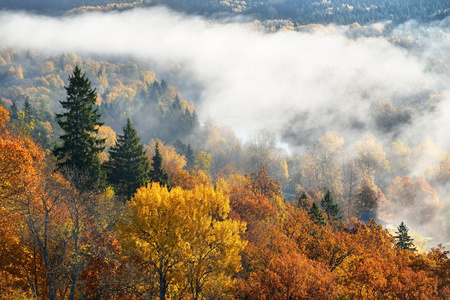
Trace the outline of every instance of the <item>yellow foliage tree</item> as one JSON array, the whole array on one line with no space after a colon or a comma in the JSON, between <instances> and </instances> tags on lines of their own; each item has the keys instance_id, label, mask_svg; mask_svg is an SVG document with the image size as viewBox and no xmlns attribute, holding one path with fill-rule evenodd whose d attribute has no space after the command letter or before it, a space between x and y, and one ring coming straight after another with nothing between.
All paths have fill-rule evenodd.
<instances>
[{"instance_id":1,"label":"yellow foliage tree","mask_svg":"<svg viewBox=\"0 0 450 300\"><path fill-rule=\"evenodd\" d=\"M247 244L239 237L246 227L243 223L228 219L228 214L230 210L229 200L220 190L216 190L211 186L198 186L192 190L186 190L176 187L169 191L155 182L138 190L134 198L128 205L128 211L123 222L119 226L125 251L132 256L138 257L143 261L149 276L145 284L157 287L159 299L180 298L190 292L192 299L197 299L210 283L225 285L229 283L232 275L239 271L241 267L239 254Z\"/></svg>"},{"instance_id":2,"label":"yellow foliage tree","mask_svg":"<svg viewBox=\"0 0 450 300\"><path fill-rule=\"evenodd\" d=\"M103 125L104 126L100 126L97 135L98 138L105 139L105 143L106 147L102 153L100 153L100 158L102 162L108 161L108 153L110 148L115 145L116 141L116 133L111 127Z\"/></svg>"}]
</instances>

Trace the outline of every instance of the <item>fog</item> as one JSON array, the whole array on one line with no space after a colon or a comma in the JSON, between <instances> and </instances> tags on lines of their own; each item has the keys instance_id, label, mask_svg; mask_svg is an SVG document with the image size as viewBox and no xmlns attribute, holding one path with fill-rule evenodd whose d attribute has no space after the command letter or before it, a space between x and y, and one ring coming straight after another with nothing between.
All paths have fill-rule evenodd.
<instances>
[{"instance_id":1,"label":"fog","mask_svg":"<svg viewBox=\"0 0 450 300\"><path fill-rule=\"evenodd\" d=\"M449 19L425 27L411 22L387 32L383 23L363 28L352 26L330 26L304 32L282 31L271 33L256 30L252 22L209 21L198 17L184 16L164 8L153 8L106 14L87 14L57 18L3 12L0 16L0 39L2 45L24 48L36 48L47 53L72 52L83 54L131 56L151 60L161 72L171 72L174 79L184 83L179 86L190 86L189 81L200 88L196 91L182 91L197 96L197 102L200 119L214 118L219 124L232 124L241 136L260 128L270 128L279 134L280 138L295 147L321 136L327 130L334 130L348 139L376 130L370 111L377 102L390 101L395 105L406 103L427 101L432 94L438 102L444 101L438 120L434 114L430 123L425 115L414 115L410 123L394 130L396 139L400 133L407 138L420 134L424 139L431 139L446 148L450 145L449 137L440 129L448 113L449 51Z\"/></svg>"},{"instance_id":2,"label":"fog","mask_svg":"<svg viewBox=\"0 0 450 300\"><path fill-rule=\"evenodd\" d=\"M21 48L35 48L46 53L74 52L80 55L98 55L132 57L151 61L159 72L170 77L170 84L181 88L184 95L196 102L198 115L201 120L214 119L219 124L231 125L242 139L259 129L268 129L277 134L280 141L287 144L292 152L303 150L327 131L335 131L349 143L359 140L367 133L371 133L386 145L398 139L412 147L429 140L448 152L450 148L450 136L447 131L450 118L450 19L424 25L412 21L393 28L389 23L365 26L324 26L306 27L297 31L268 32L257 28L258 24L246 19L208 20L193 16L185 16L160 7L107 14L94 13L54 18L18 13L0 12L0 45ZM390 102L397 109L407 108L406 118L394 114L387 119L383 112L375 109L383 102Z\"/></svg>"}]
</instances>

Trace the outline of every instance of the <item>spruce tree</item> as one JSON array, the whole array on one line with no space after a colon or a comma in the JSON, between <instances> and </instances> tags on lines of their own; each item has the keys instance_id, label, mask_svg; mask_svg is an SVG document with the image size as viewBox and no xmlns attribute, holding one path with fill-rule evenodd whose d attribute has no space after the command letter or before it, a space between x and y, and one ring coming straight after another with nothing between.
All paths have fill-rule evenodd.
<instances>
[{"instance_id":1,"label":"spruce tree","mask_svg":"<svg viewBox=\"0 0 450 300\"><path fill-rule=\"evenodd\" d=\"M397 249L400 249L413 251L417 251L416 247L413 242L413 240L408 234L409 229L408 228L404 223L405 222L401 222L397 229L398 231L395 232L397 235L393 237L397 240L396 241L395 245Z\"/></svg>"},{"instance_id":2,"label":"spruce tree","mask_svg":"<svg viewBox=\"0 0 450 300\"><path fill-rule=\"evenodd\" d=\"M66 111L60 114L56 114L57 121L64 133L60 138L63 144L55 146L52 153L56 156L57 162L57 167L64 172L75 172L83 175L83 187L88 189L98 186L103 176L99 157L99 153L103 151L105 147L105 139L99 139L95 135L102 124L99 121L101 116L96 105L96 90L92 89L90 80L86 78L85 74L81 75L81 70L76 66L72 75L68 77L69 85L65 87L67 94L66 101L60 101L61 105ZM75 182L80 189L81 186ZM73 180L78 181L75 177Z\"/></svg>"},{"instance_id":3,"label":"spruce tree","mask_svg":"<svg viewBox=\"0 0 450 300\"><path fill-rule=\"evenodd\" d=\"M328 189L324 197L321 202L321 205L327 214L329 219L338 220L340 219L339 214L340 213L338 205L334 203L333 197L332 196L329 190Z\"/></svg>"},{"instance_id":4,"label":"spruce tree","mask_svg":"<svg viewBox=\"0 0 450 300\"><path fill-rule=\"evenodd\" d=\"M110 160L106 165L107 175L107 179L110 184L115 187L116 194L124 197L127 201L133 196L137 189L145 184L149 181L149 161L145 150L140 138L137 134L136 130L132 125L130 119L127 119L127 124L122 128L123 134L119 135L115 146L111 147L109 151L110 156Z\"/></svg>"},{"instance_id":5,"label":"spruce tree","mask_svg":"<svg viewBox=\"0 0 450 300\"><path fill-rule=\"evenodd\" d=\"M195 164L195 160L196 156L195 157L194 151L191 145L189 143L186 148L185 157L186 157L187 167L188 169L192 169L193 168Z\"/></svg>"},{"instance_id":6,"label":"spruce tree","mask_svg":"<svg viewBox=\"0 0 450 300\"><path fill-rule=\"evenodd\" d=\"M321 210L320 209L314 201L309 212L309 214L313 222L319 225L324 226L326 225L324 217Z\"/></svg>"},{"instance_id":7,"label":"spruce tree","mask_svg":"<svg viewBox=\"0 0 450 300\"><path fill-rule=\"evenodd\" d=\"M10 108L10 120L13 121L18 119L18 117L19 111L17 106L15 102L12 102L12 104Z\"/></svg>"},{"instance_id":8,"label":"spruce tree","mask_svg":"<svg viewBox=\"0 0 450 300\"><path fill-rule=\"evenodd\" d=\"M164 168L162 164L163 160L162 156L159 150L159 143L157 142L155 146L155 155L153 156L151 166L152 164L152 169L150 172L150 180L153 182L158 182L162 185L164 185L170 188L168 175Z\"/></svg>"},{"instance_id":9,"label":"spruce tree","mask_svg":"<svg viewBox=\"0 0 450 300\"><path fill-rule=\"evenodd\" d=\"M24 121L27 123L32 123L36 115L36 111L35 110L31 105L28 98L27 97L24 103L24 109L23 107L24 116Z\"/></svg>"}]
</instances>

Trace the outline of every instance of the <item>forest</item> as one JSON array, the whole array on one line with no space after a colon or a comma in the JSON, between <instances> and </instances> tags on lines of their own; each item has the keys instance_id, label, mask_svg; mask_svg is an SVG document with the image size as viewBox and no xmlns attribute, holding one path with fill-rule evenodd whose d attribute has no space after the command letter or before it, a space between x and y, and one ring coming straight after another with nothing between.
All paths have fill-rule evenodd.
<instances>
[{"instance_id":1,"label":"forest","mask_svg":"<svg viewBox=\"0 0 450 300\"><path fill-rule=\"evenodd\" d=\"M445 47L450 41L449 6L442 1L209 1L34 1L0 2L0 50L0 295L0 299L449 299L450 295L450 139L448 135L450 56ZM23 9L33 13L9 11Z\"/></svg>"},{"instance_id":2,"label":"forest","mask_svg":"<svg viewBox=\"0 0 450 300\"><path fill-rule=\"evenodd\" d=\"M408 227L398 220L414 220L427 235L436 234L435 227L441 228L435 240L449 241L449 226L442 217L449 208L438 196L445 193L449 176L450 156L430 143L423 143L413 150L398 140L385 149L371 134L356 142L355 158L344 160L349 147L336 132L328 132L315 142L310 151L300 156L287 155L268 132L260 132L252 142L242 144L230 128L196 121L195 105L185 99L178 90L156 77L150 66L142 63L114 63L81 58L72 53L48 56L32 50L22 51L6 48L1 51L2 71L2 108L1 154L2 198L2 253L1 294L4 299L42 298L57 299L136 299L154 297L161 299L338 299L402 298L415 299L444 299L449 296L450 255L443 245L427 245L426 237L408 234ZM77 143L63 137L73 134L73 125L69 126L69 104L76 84L86 85L92 123L90 131L99 146ZM414 160L435 162L437 167L424 166L426 177L407 177ZM77 156L84 149L92 149L95 155L86 160ZM377 223L397 222L390 232ZM395 114L395 108L384 103L379 109ZM367 211L378 212L369 220L362 221ZM139 119L144 108L151 122ZM81 122L88 128L90 121Z\"/></svg>"},{"instance_id":3,"label":"forest","mask_svg":"<svg viewBox=\"0 0 450 300\"><path fill-rule=\"evenodd\" d=\"M390 21L397 24L413 19L423 21L441 20L448 16L450 12L447 2L442 0L419 1L415 0L381 0L377 1L371 0L339 0L335 1L291 0L274 1L270 0L255 1L251 0L244 1L236 0L122 0L97 0L71 1L43 0L39 1L23 0L8 1L2 0L0 4L0 9L24 9L46 14L54 15L79 13L91 11L121 11L138 7L152 7L159 4L184 13L208 16L226 15L239 16L247 16L261 21L270 20L286 20L298 25L315 24L350 24L354 23L365 24L386 21Z\"/></svg>"}]
</instances>

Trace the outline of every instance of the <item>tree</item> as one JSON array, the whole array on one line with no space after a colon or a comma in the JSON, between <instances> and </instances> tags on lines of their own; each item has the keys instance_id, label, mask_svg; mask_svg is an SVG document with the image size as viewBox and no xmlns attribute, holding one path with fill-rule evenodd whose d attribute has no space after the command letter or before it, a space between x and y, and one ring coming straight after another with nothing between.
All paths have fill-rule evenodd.
<instances>
[{"instance_id":1,"label":"tree","mask_svg":"<svg viewBox=\"0 0 450 300\"><path fill-rule=\"evenodd\" d=\"M191 169L194 167L196 158L194 151L191 145L192 144L185 144L179 139L177 139L174 145L175 149L176 147L177 152L185 156L187 169Z\"/></svg>"},{"instance_id":2,"label":"tree","mask_svg":"<svg viewBox=\"0 0 450 300\"><path fill-rule=\"evenodd\" d=\"M398 225L396 233L397 235L393 237L397 240L396 241L395 245L397 249L409 250L415 252L413 251L417 251L416 247L413 242L413 240L408 234L409 229L408 228L404 223L405 222L401 222L399 226Z\"/></svg>"},{"instance_id":3,"label":"tree","mask_svg":"<svg viewBox=\"0 0 450 300\"><path fill-rule=\"evenodd\" d=\"M327 214L329 219L332 219L337 220L341 218L338 216L340 212L338 204L335 204L332 196L329 190L328 190L321 202L321 205Z\"/></svg>"},{"instance_id":4,"label":"tree","mask_svg":"<svg viewBox=\"0 0 450 300\"><path fill-rule=\"evenodd\" d=\"M342 169L341 164L344 141L340 136L333 132L328 132L315 143L309 154L304 157L304 167L302 171L306 187L316 189L324 192L327 190L331 190L334 195L342 195L343 188L341 183L342 179Z\"/></svg>"},{"instance_id":5,"label":"tree","mask_svg":"<svg viewBox=\"0 0 450 300\"><path fill-rule=\"evenodd\" d=\"M10 116L11 120L17 120L18 118L18 112L19 112L18 108L16 104L16 102L12 102L12 104L10 108Z\"/></svg>"},{"instance_id":6,"label":"tree","mask_svg":"<svg viewBox=\"0 0 450 300\"><path fill-rule=\"evenodd\" d=\"M76 66L73 74L69 76L69 86L65 88L67 92L67 100L60 102L66 112L56 115L58 123L64 132L60 137L62 141L62 145L58 145L52 150L57 159L57 165L60 170L75 169L87 174L91 179L92 186L87 188L95 186L102 176L99 154L104 150L105 139L96 138L94 134L98 133L99 126L103 125L99 121L101 116L98 112L96 105L96 90L92 89L90 80L86 78L85 74L81 75L81 70Z\"/></svg>"},{"instance_id":7,"label":"tree","mask_svg":"<svg viewBox=\"0 0 450 300\"><path fill-rule=\"evenodd\" d=\"M94 192L84 192L73 188L68 180L64 179L61 175L50 170L45 165L35 187L26 190L18 205L23 222L24 237L25 241L35 246L37 254L42 260L45 273L45 280L47 287L48 299L61 299L61 293L65 293L68 299L78 299L87 294L84 285L90 280L83 280L83 273L92 262L92 260L97 258L100 251L105 252L103 240L109 236L115 222L115 215L118 208L115 203ZM99 289L105 289L104 283L99 281L95 283ZM69 181L72 175L69 171L65 174ZM104 259L112 261L111 257Z\"/></svg>"},{"instance_id":8,"label":"tree","mask_svg":"<svg viewBox=\"0 0 450 300\"><path fill-rule=\"evenodd\" d=\"M380 178L380 172L387 172L390 168L389 162L386 158L386 155L384 151L381 143L376 143L376 138L372 135L368 134L360 141L356 142L356 161L360 170L363 175L362 177L366 177L372 179L377 185Z\"/></svg>"},{"instance_id":9,"label":"tree","mask_svg":"<svg viewBox=\"0 0 450 300\"><path fill-rule=\"evenodd\" d=\"M33 298L37 293L38 274L40 269L35 263L32 250L23 241L21 231L24 227L19 209L19 200L30 190L34 190L39 172L35 164L42 163L45 153L27 137L17 137L9 133L5 124L9 119L9 113L4 107L0 105L0 258L0 294L2 299L18 299Z\"/></svg>"},{"instance_id":10,"label":"tree","mask_svg":"<svg viewBox=\"0 0 450 300\"><path fill-rule=\"evenodd\" d=\"M302 192L302 193L299 198L297 202L297 207L301 209L308 210L311 206L311 204L309 200L307 194L306 196L306 192Z\"/></svg>"},{"instance_id":11,"label":"tree","mask_svg":"<svg viewBox=\"0 0 450 300\"><path fill-rule=\"evenodd\" d=\"M143 282L143 289L151 290L153 285L158 289L157 296L161 299L182 299L185 294L190 292L192 299L198 299L206 286L215 281L225 285L235 273L241 269L240 253L246 244L239 236L246 229L243 223L227 218L230 210L228 197L219 190L215 190L212 186L198 186L192 190L186 190L176 187L169 191L167 188L156 183L152 183L138 190L135 196L128 204L128 211L123 222L118 225L121 233L123 248L130 256L139 258L143 263L144 268L142 273L146 275Z\"/></svg>"},{"instance_id":12,"label":"tree","mask_svg":"<svg viewBox=\"0 0 450 300\"><path fill-rule=\"evenodd\" d=\"M151 162L152 169L149 174L150 174L150 180L153 182L157 182L163 185L170 187L169 182L168 174L163 166L163 159L161 154L159 150L159 144L160 143L156 142L155 147L155 154L152 159L152 164Z\"/></svg>"},{"instance_id":13,"label":"tree","mask_svg":"<svg viewBox=\"0 0 450 300\"><path fill-rule=\"evenodd\" d=\"M311 218L316 224L324 226L326 225L324 217L322 212L315 202L313 202L313 203L310 210L309 209L309 214Z\"/></svg>"},{"instance_id":14,"label":"tree","mask_svg":"<svg viewBox=\"0 0 450 300\"><path fill-rule=\"evenodd\" d=\"M360 183L359 187L358 187L356 192L355 197L352 202L352 206L353 216L360 217L363 211L368 210L373 211L377 211L381 202L382 205L385 201L385 197L381 189L376 186L372 178L364 177Z\"/></svg>"},{"instance_id":15,"label":"tree","mask_svg":"<svg viewBox=\"0 0 450 300\"><path fill-rule=\"evenodd\" d=\"M185 155L187 163L187 167L188 169L192 169L194 167L195 161L195 156L194 151L191 145L192 144L188 144L186 148Z\"/></svg>"},{"instance_id":16,"label":"tree","mask_svg":"<svg viewBox=\"0 0 450 300\"><path fill-rule=\"evenodd\" d=\"M271 241L254 249L250 255L252 259L251 264L255 267L246 278L237 278L237 287L233 290L236 299L248 299L252 300L261 299L272 299L276 300L293 299L334 299L338 298L338 291L335 284L336 275L331 272L322 264L312 260L297 250L295 243L288 239L282 234L275 234L268 240Z\"/></svg>"},{"instance_id":17,"label":"tree","mask_svg":"<svg viewBox=\"0 0 450 300\"><path fill-rule=\"evenodd\" d=\"M118 136L116 145L111 148L109 152L110 156L110 160L107 164L107 180L116 188L116 192L118 195L125 196L128 201L131 198L138 188L144 185L149 179L149 163L147 155L143 145L140 142L140 138L131 123L130 119L127 119L127 123L123 128L123 134Z\"/></svg>"},{"instance_id":18,"label":"tree","mask_svg":"<svg viewBox=\"0 0 450 300\"><path fill-rule=\"evenodd\" d=\"M395 178L388 187L386 197L389 202L382 209L388 216L392 216L395 222L395 217L401 218L407 222L414 220L415 223L422 225L432 222L436 219L441 206L439 199L438 193L425 179L414 176L411 178L407 176ZM398 223L400 220L396 219Z\"/></svg>"}]
</instances>

